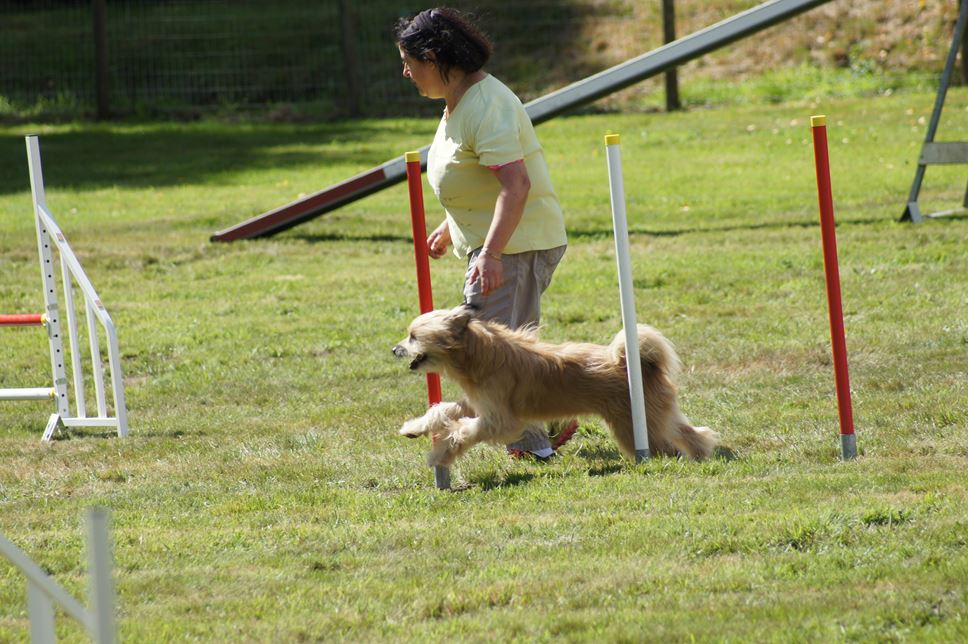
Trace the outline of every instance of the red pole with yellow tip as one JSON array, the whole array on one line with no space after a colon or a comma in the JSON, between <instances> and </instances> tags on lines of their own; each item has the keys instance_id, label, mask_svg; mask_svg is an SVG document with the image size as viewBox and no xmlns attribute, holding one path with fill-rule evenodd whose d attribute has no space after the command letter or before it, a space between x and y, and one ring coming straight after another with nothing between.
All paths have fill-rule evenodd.
<instances>
[{"instance_id":1,"label":"red pole with yellow tip","mask_svg":"<svg viewBox=\"0 0 968 644\"><path fill-rule=\"evenodd\" d=\"M410 200L411 221L415 255L420 312L425 313L433 310L432 290L429 266L429 251L427 239L421 170L421 156L419 151L412 151L405 154L407 180ZM438 373L426 373L429 406L441 403L442 393L440 377ZM435 466L435 482L438 489L450 489L450 480L448 467Z\"/></svg>"},{"instance_id":2,"label":"red pole with yellow tip","mask_svg":"<svg viewBox=\"0 0 968 644\"><path fill-rule=\"evenodd\" d=\"M856 458L857 452L853 421L842 305L835 226L826 129L826 116L820 115L810 117L814 148L826 285L839 416L842 456L844 460Z\"/></svg>"}]
</instances>

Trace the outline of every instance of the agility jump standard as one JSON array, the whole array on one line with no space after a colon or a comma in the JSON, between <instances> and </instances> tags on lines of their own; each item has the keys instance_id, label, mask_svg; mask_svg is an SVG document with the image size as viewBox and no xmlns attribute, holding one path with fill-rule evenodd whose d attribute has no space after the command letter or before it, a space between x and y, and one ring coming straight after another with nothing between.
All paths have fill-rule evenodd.
<instances>
[{"instance_id":1,"label":"agility jump standard","mask_svg":"<svg viewBox=\"0 0 968 644\"><path fill-rule=\"evenodd\" d=\"M429 266L429 251L427 239L421 170L421 153L417 151L405 153L407 179L409 192L412 230L415 256L420 310L422 314L433 310L432 287ZM440 376L436 373L426 373L428 400L431 407L442 402L442 392ZM448 467L437 465L434 469L436 487L443 490L450 489L450 476Z\"/></svg>"},{"instance_id":2,"label":"agility jump standard","mask_svg":"<svg viewBox=\"0 0 968 644\"><path fill-rule=\"evenodd\" d=\"M91 608L87 609L13 543L0 534L0 554L11 562L25 576L27 583L27 607L29 619L31 642L56 642L55 617L55 607L59 607L85 627L96 644L111 644L116 641L115 608L115 590L112 575L112 558L108 531L109 517L107 510L93 508L88 511L88 549L89 569L91 577L89 595Z\"/></svg>"},{"instance_id":3,"label":"agility jump standard","mask_svg":"<svg viewBox=\"0 0 968 644\"><path fill-rule=\"evenodd\" d=\"M842 458L847 460L856 458L857 450L853 422L839 272L826 128L826 116L811 116L811 125L815 155L816 172L829 318L831 334L840 427Z\"/></svg>"},{"instance_id":4,"label":"agility jump standard","mask_svg":"<svg viewBox=\"0 0 968 644\"><path fill-rule=\"evenodd\" d=\"M12 401L53 399L56 411L48 421L42 440L48 442L59 427L114 427L121 438L128 433L127 415L116 330L112 320L47 206L45 196L38 137L27 136L26 145L44 297L45 312L41 314L0 315L0 328L16 326L45 326L47 331L53 377L53 387L0 389L0 401ZM96 398L97 416L87 416L81 355L74 301L74 282L84 296L92 372ZM53 248L58 250L64 297L64 310L73 381L75 414L71 413L62 326L62 314L57 297ZM105 331L115 414L109 416L105 394L105 377L98 337L98 321Z\"/></svg>"},{"instance_id":5,"label":"agility jump standard","mask_svg":"<svg viewBox=\"0 0 968 644\"><path fill-rule=\"evenodd\" d=\"M626 363L629 383L636 461L640 462L650 457L647 428L646 409L640 359L632 359L639 355L637 327L625 198L621 161L620 138L617 134L605 135L606 152L612 212L621 307L625 340Z\"/></svg>"}]
</instances>

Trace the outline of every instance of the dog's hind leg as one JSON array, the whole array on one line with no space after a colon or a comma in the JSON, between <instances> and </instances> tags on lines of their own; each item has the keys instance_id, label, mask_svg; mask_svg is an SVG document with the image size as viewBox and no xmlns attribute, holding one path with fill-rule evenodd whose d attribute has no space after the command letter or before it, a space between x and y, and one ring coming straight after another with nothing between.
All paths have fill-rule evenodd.
<instances>
[{"instance_id":1,"label":"dog's hind leg","mask_svg":"<svg viewBox=\"0 0 968 644\"><path fill-rule=\"evenodd\" d=\"M712 455L720 440L719 434L706 427L693 427L683 418L678 425L678 431L676 436L672 438L672 442L680 453L695 460L702 460Z\"/></svg>"},{"instance_id":2,"label":"dog's hind leg","mask_svg":"<svg viewBox=\"0 0 968 644\"><path fill-rule=\"evenodd\" d=\"M626 457L634 461L635 459L635 449L633 429L630 407L620 407L607 410L602 413L602 416L610 430L613 437L620 449Z\"/></svg>"},{"instance_id":3,"label":"dog's hind leg","mask_svg":"<svg viewBox=\"0 0 968 644\"><path fill-rule=\"evenodd\" d=\"M602 415L611 432L614 439L626 457L632 461L636 461L636 450L633 425L630 406L623 406L607 410ZM668 426L667 415L663 409L657 409L650 407L646 413L648 445L650 456L665 455L675 456L678 448L669 442L669 432L664 429Z\"/></svg>"}]
</instances>

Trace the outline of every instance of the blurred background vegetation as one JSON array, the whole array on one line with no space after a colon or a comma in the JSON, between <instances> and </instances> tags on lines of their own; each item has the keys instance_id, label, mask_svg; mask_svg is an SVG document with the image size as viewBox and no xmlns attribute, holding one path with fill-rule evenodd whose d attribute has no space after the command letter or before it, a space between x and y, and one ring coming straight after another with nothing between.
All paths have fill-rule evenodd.
<instances>
[{"instance_id":1,"label":"blurred background vegetation","mask_svg":"<svg viewBox=\"0 0 968 644\"><path fill-rule=\"evenodd\" d=\"M113 116L143 118L196 118L209 115L254 115L272 120L317 120L334 118L426 115L439 112L439 105L421 99L402 76L390 29L396 20L432 5L409 0L160 0L113 0L105 3L107 102ZM685 106L752 100L782 101L819 92L829 95L843 91L881 93L936 84L957 15L958 0L834 0L799 17L690 63L678 71ZM497 45L490 69L527 101L663 44L661 0L532 0L516 4L500 0L453 1L448 4L472 12ZM0 0L0 118L7 120L92 118L96 113L94 1L87 0ZM675 0L678 36L685 35L759 4L758 0ZM594 109L651 110L662 107L663 80L656 77L599 102Z\"/></svg>"}]
</instances>

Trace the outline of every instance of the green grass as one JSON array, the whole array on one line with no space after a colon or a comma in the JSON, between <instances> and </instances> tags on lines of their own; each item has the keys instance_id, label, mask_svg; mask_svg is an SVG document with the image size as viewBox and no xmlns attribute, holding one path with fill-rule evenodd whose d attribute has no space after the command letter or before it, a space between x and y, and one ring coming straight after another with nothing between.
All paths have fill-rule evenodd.
<instances>
[{"instance_id":1,"label":"green grass","mask_svg":"<svg viewBox=\"0 0 968 644\"><path fill-rule=\"evenodd\" d=\"M39 284L22 135L40 133L50 205L119 327L132 431L126 441L91 432L41 446L39 437L51 408L43 403L0 403L0 529L78 597L87 591L81 510L97 504L112 509L121 637L126 641L512 640L677 641L956 641L968 638L968 432L963 418L968 401L968 261L964 249L968 218L956 216L919 225L899 224L934 94L903 93L892 96L748 105L675 114L601 115L557 119L538 128L567 216L571 245L544 302L544 338L607 342L620 327L602 134L622 133L638 315L674 340L685 364L680 397L685 414L720 431L739 458L698 464L663 458L637 466L622 461L600 422L590 417L553 465L511 462L497 448L477 448L453 471L460 493L438 493L422 460L427 444L398 439L395 429L425 406L424 384L389 354L417 308L406 190L397 186L270 240L222 245L208 243L210 233L359 172L430 140L433 121L398 120L316 125L214 123L23 126L0 128L0 313L37 311ZM861 459L840 463L809 124L814 113L827 113L853 398ZM0 386L38 386L48 379L46 345L35 329L2 330ZM27 638L24 582L11 567L0 563L0 641ZM921 205L925 211L955 207L963 198L964 168L929 168ZM458 303L461 264L451 257L432 264L438 306ZM954 90L939 138L964 141L964 90ZM84 641L79 626L62 618L57 631L64 641Z\"/></svg>"}]
</instances>

